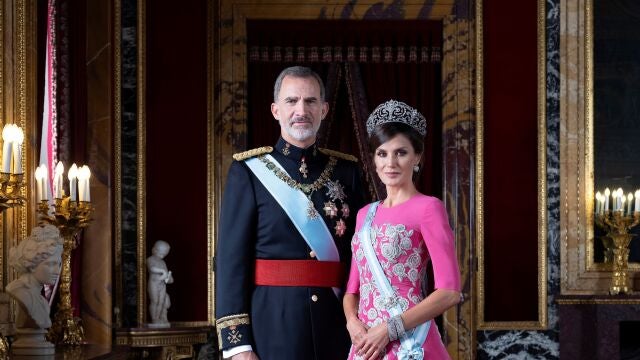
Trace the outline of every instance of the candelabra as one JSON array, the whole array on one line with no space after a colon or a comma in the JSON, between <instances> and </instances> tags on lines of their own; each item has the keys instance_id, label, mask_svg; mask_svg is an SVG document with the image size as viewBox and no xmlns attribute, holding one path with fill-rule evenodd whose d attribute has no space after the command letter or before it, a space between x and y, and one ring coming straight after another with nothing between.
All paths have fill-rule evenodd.
<instances>
[{"instance_id":1,"label":"candelabra","mask_svg":"<svg viewBox=\"0 0 640 360\"><path fill-rule=\"evenodd\" d=\"M78 319L74 318L71 302L71 252L78 245L75 236L82 228L87 227L91 221L91 214L93 210L90 202L80 201L70 201L69 197L55 198L55 203L51 212L48 200L43 200L39 203L38 210L40 214L41 221L51 224L57 227L64 239L62 258L62 266L59 285L60 303L51 328L48 334L48 339L56 344L73 345L80 345L84 340L84 333L83 328Z\"/></svg>"},{"instance_id":2,"label":"candelabra","mask_svg":"<svg viewBox=\"0 0 640 360\"><path fill-rule=\"evenodd\" d=\"M640 211L630 212L626 214L622 210L614 211L607 210L599 212L595 214L596 225L600 226L607 234L605 244L611 246L606 250L611 250L612 254L612 280L609 292L612 296L623 293L632 293L631 284L628 275L628 266L629 246L634 234L629 234L629 230L640 223Z\"/></svg>"},{"instance_id":3,"label":"candelabra","mask_svg":"<svg viewBox=\"0 0 640 360\"><path fill-rule=\"evenodd\" d=\"M26 199L21 194L21 190L24 186L23 178L23 174L3 173L0 173L0 210L3 210L17 206L21 206L25 204Z\"/></svg>"}]
</instances>

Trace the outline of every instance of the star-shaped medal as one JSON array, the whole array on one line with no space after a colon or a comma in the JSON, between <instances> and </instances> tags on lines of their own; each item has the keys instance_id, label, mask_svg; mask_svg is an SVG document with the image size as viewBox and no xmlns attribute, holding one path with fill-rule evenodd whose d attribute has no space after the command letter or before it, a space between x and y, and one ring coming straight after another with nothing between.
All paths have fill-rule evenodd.
<instances>
[{"instance_id":1,"label":"star-shaped medal","mask_svg":"<svg viewBox=\"0 0 640 360\"><path fill-rule=\"evenodd\" d=\"M338 211L336 204L332 202L325 202L323 210L325 211L325 215L331 218L335 217L337 215Z\"/></svg>"},{"instance_id":2,"label":"star-shaped medal","mask_svg":"<svg viewBox=\"0 0 640 360\"><path fill-rule=\"evenodd\" d=\"M347 203L343 203L341 209L343 216L345 219L349 217L350 213L350 209Z\"/></svg>"},{"instance_id":3,"label":"star-shaped medal","mask_svg":"<svg viewBox=\"0 0 640 360\"><path fill-rule=\"evenodd\" d=\"M344 187L340 184L338 180L334 181L333 181L328 180L326 184L325 186L326 186L328 190L326 194L326 195L330 197L332 201L334 201L338 200L343 201L347 197L346 196L344 192Z\"/></svg>"},{"instance_id":4,"label":"star-shaped medal","mask_svg":"<svg viewBox=\"0 0 640 360\"><path fill-rule=\"evenodd\" d=\"M343 236L346 230L346 225L342 219L341 219L336 222L336 224L335 228L336 234L339 237Z\"/></svg>"}]
</instances>

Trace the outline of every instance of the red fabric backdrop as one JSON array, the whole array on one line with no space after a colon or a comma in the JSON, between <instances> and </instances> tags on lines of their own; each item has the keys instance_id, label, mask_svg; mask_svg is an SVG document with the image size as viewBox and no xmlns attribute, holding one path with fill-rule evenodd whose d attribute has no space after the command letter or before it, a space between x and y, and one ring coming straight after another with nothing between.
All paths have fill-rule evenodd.
<instances>
[{"instance_id":1,"label":"red fabric backdrop","mask_svg":"<svg viewBox=\"0 0 640 360\"><path fill-rule=\"evenodd\" d=\"M146 7L147 30L146 67L147 155L146 167L147 183L147 257L155 240L166 240L171 246L171 251L165 260L176 281L167 287L172 303L168 316L170 321L207 321L207 311L207 200L207 39L206 2L200 1L181 2L179 7L172 2L148 1Z\"/></svg>"},{"instance_id":2,"label":"red fabric backdrop","mask_svg":"<svg viewBox=\"0 0 640 360\"><path fill-rule=\"evenodd\" d=\"M484 317L486 321L537 321L538 280L537 211L537 152L537 1L519 2L519 11L513 12L513 3L507 0L484 1L484 119L484 204L485 302Z\"/></svg>"}]
</instances>

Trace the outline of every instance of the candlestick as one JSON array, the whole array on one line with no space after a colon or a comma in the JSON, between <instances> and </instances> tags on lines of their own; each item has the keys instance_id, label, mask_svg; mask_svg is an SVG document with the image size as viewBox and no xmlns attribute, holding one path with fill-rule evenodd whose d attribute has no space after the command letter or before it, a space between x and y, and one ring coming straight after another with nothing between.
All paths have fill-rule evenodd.
<instances>
[{"instance_id":1,"label":"candlestick","mask_svg":"<svg viewBox=\"0 0 640 360\"><path fill-rule=\"evenodd\" d=\"M81 345L84 341L84 333L82 325L73 315L73 308L71 302L71 252L78 244L77 233L83 228L87 227L92 220L91 215L94 209L89 202L70 202L68 197L56 199L52 211L48 201L40 201L37 209L41 221L54 225L60 230L60 234L64 237L61 272L60 277L60 304L54 318L48 334L48 339L56 344L73 345Z\"/></svg>"},{"instance_id":2,"label":"candlestick","mask_svg":"<svg viewBox=\"0 0 640 360\"><path fill-rule=\"evenodd\" d=\"M11 167L12 150L13 132L13 128L10 124L6 124L3 128L2 134L3 144L2 168L2 172L6 173L10 173Z\"/></svg>"},{"instance_id":3,"label":"candlestick","mask_svg":"<svg viewBox=\"0 0 640 360\"><path fill-rule=\"evenodd\" d=\"M595 212L597 214L599 214L601 210L602 205L601 204L602 194L598 191L596 194L595 199L596 197Z\"/></svg>"},{"instance_id":4,"label":"candlestick","mask_svg":"<svg viewBox=\"0 0 640 360\"><path fill-rule=\"evenodd\" d=\"M77 191L78 181L77 177L78 175L78 171L77 164L73 163L68 172L69 185L70 191L70 200L73 201L77 201Z\"/></svg>"},{"instance_id":5,"label":"candlestick","mask_svg":"<svg viewBox=\"0 0 640 360\"><path fill-rule=\"evenodd\" d=\"M14 173L18 174L22 174L23 170L22 169L22 144L24 140L24 133L22 129L16 125L14 125L14 134L15 138L13 142L13 147L14 169Z\"/></svg>"},{"instance_id":6,"label":"candlestick","mask_svg":"<svg viewBox=\"0 0 640 360\"><path fill-rule=\"evenodd\" d=\"M43 184L43 180L42 167L38 166L35 171L36 185L36 194L37 194L36 198L39 203L43 198L43 187L42 182Z\"/></svg>"},{"instance_id":7,"label":"candlestick","mask_svg":"<svg viewBox=\"0 0 640 360\"><path fill-rule=\"evenodd\" d=\"M605 211L608 211L609 209L609 204L610 192L609 188L606 188L604 193L605 195Z\"/></svg>"},{"instance_id":8,"label":"candlestick","mask_svg":"<svg viewBox=\"0 0 640 360\"><path fill-rule=\"evenodd\" d=\"M627 215L631 215L632 213L632 205L633 195L630 193L628 193L627 198Z\"/></svg>"}]
</instances>

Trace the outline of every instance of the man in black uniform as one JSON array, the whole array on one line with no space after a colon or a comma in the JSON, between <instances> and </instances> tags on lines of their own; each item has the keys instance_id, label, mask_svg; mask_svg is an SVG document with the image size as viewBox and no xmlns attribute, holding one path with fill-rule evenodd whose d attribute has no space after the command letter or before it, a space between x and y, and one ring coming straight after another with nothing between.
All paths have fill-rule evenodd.
<instances>
[{"instance_id":1,"label":"man in black uniform","mask_svg":"<svg viewBox=\"0 0 640 360\"><path fill-rule=\"evenodd\" d=\"M316 73L306 67L292 67L284 70L279 76L274 87L274 102L271 107L272 114L281 126L281 136L274 147L265 147L236 154L229 171L222 203L216 259L216 311L218 339L225 358L275 360L331 360L346 359L350 344L341 303L342 294L351 258L350 244L355 225L356 212L363 204L362 188L356 157L316 147L316 134L328 110L322 81Z\"/></svg>"}]
</instances>

